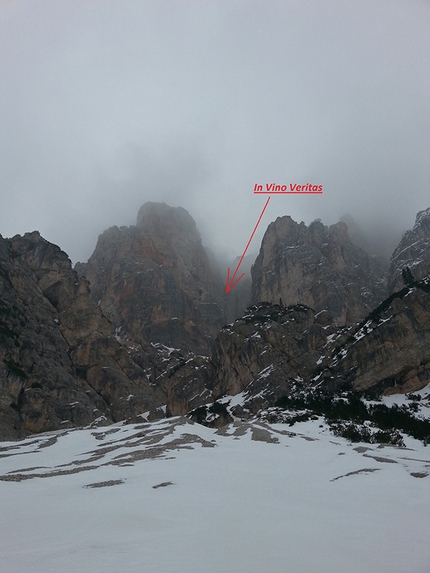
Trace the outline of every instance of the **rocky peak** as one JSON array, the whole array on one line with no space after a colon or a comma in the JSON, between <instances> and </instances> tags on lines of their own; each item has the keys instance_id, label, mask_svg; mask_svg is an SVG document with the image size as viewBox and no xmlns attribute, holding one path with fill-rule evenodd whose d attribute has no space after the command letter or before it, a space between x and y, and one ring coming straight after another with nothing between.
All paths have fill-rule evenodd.
<instances>
[{"instance_id":1,"label":"rocky peak","mask_svg":"<svg viewBox=\"0 0 430 573\"><path fill-rule=\"evenodd\" d=\"M188 212L183 207L172 207L164 203L152 202L148 202L140 207L137 217L137 226L142 227L150 234L164 235L168 238L178 234L183 234L194 235L196 241L200 241L201 239L194 220ZM165 226L168 222L168 227Z\"/></svg>"},{"instance_id":2,"label":"rocky peak","mask_svg":"<svg viewBox=\"0 0 430 573\"><path fill-rule=\"evenodd\" d=\"M304 304L318 311L327 310L342 324L360 319L384 298L385 291L384 275L385 269L379 258L371 256L351 241L346 223L340 222L329 227L325 226L319 221L315 221L307 227L304 222L297 224L290 216L283 216L270 224L263 238L261 248L252 271L252 300L254 304L264 301L289 305L299 303Z\"/></svg>"},{"instance_id":3,"label":"rocky peak","mask_svg":"<svg viewBox=\"0 0 430 573\"><path fill-rule=\"evenodd\" d=\"M206 258L203 252L200 234L197 229L195 221L186 210L180 207L176 208L170 207L164 203L155 203L151 202L145 204L140 208L137 218L137 233L142 248L147 250L154 258L158 257L162 264L166 264L172 267L176 265L182 266L181 270L192 269L197 259Z\"/></svg>"},{"instance_id":4,"label":"rocky peak","mask_svg":"<svg viewBox=\"0 0 430 573\"><path fill-rule=\"evenodd\" d=\"M95 250L86 265L78 264L76 269L90 280L93 299L99 302L101 309L123 335L139 343L146 341L159 342L172 347L196 351L203 354L207 354L217 331L226 320L214 287L209 260L194 220L184 208L173 208L161 203L145 203L138 212L137 226L110 228L100 236Z\"/></svg>"},{"instance_id":5,"label":"rocky peak","mask_svg":"<svg viewBox=\"0 0 430 573\"><path fill-rule=\"evenodd\" d=\"M416 280L422 279L430 274L430 208L417 213L416 220L413 229L406 232L403 236L399 244L396 248L391 258L388 282L388 290L389 294L403 287L402 272L408 266Z\"/></svg>"},{"instance_id":6,"label":"rocky peak","mask_svg":"<svg viewBox=\"0 0 430 573\"><path fill-rule=\"evenodd\" d=\"M222 281L214 287L217 263L209 260L194 222L185 210L152 203L141 208L136 226L110 228L101 235L89 263L72 269L68 255L35 232L0 240L0 436L6 438L66 427L183 414L207 410L211 417L224 408L224 397L242 393L231 402L230 413L243 418L271 406L298 387L335 390L347 385L356 390L408 392L425 387L430 377L429 314L430 278L418 279L418 273L427 274L430 209L419 213L413 230L406 233L394 256L400 275L406 266L413 270L403 272L407 285L383 300L383 268L369 255L352 242L345 222L327 227L319 221L298 224L289 217L279 218L268 228L252 272L254 279L252 297L268 301L251 305L242 316L224 328ZM247 298L244 280L237 287L238 296L225 311L235 314Z\"/></svg>"}]
</instances>

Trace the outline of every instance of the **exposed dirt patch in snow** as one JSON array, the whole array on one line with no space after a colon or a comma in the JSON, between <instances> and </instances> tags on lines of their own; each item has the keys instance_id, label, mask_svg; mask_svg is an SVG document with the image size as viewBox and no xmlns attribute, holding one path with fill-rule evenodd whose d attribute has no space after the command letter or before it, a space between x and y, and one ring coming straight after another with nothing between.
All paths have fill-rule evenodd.
<instances>
[{"instance_id":1,"label":"exposed dirt patch in snow","mask_svg":"<svg viewBox=\"0 0 430 573\"><path fill-rule=\"evenodd\" d=\"M379 471L378 468L365 468L351 472L349 472L345 474L332 479L331 482L333 482L345 477L349 477L355 475L357 475L363 473L370 473L374 472Z\"/></svg>"},{"instance_id":2,"label":"exposed dirt patch in snow","mask_svg":"<svg viewBox=\"0 0 430 573\"><path fill-rule=\"evenodd\" d=\"M167 481L169 482L163 482L153 486L152 485L153 489L156 489L164 487L169 487L167 486L173 485L173 482Z\"/></svg>"},{"instance_id":3,"label":"exposed dirt patch in snow","mask_svg":"<svg viewBox=\"0 0 430 573\"><path fill-rule=\"evenodd\" d=\"M83 486L86 488L95 488L108 487L123 484L124 482L123 480L119 479L117 480L111 480L93 483Z\"/></svg>"}]
</instances>

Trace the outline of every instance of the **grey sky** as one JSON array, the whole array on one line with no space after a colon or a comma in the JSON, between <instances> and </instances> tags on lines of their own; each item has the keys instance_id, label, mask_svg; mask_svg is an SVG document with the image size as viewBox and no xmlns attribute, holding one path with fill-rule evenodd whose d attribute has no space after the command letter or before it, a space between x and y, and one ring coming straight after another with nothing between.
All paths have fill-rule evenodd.
<instances>
[{"instance_id":1,"label":"grey sky","mask_svg":"<svg viewBox=\"0 0 430 573\"><path fill-rule=\"evenodd\" d=\"M231 256L241 255L266 198L252 195L254 183L323 184L323 196L273 196L253 244L255 251L269 222L286 213L307 223L317 218L330 225L348 211L368 230L379 228L380 235L412 227L416 212L430 206L430 3L423 0L241 0L168 0L0 0L0 233L5 237L35 229L68 252L74 262L89 258L100 232L109 226L134 224L139 206L149 200L184 206L196 220L205 242L214 244Z\"/></svg>"}]
</instances>

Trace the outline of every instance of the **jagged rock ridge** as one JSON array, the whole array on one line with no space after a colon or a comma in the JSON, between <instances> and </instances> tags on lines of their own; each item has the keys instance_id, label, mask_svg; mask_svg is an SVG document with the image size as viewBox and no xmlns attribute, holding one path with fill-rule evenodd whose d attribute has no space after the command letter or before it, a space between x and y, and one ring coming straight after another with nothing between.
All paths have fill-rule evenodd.
<instances>
[{"instance_id":1,"label":"jagged rock ridge","mask_svg":"<svg viewBox=\"0 0 430 573\"><path fill-rule=\"evenodd\" d=\"M316 312L303 304L286 307L265 303L251 307L243 317L223 328L218 337L213 359L217 370L210 388L215 400L242 393L240 406L233 410L234 415L244 418L274 405L283 396L288 396L292 389L320 387L333 391L347 388L360 391L369 390L375 393L412 392L425 387L430 382L430 278L392 294L362 321L347 327L338 325L326 311Z\"/></svg>"},{"instance_id":2,"label":"jagged rock ridge","mask_svg":"<svg viewBox=\"0 0 430 573\"><path fill-rule=\"evenodd\" d=\"M148 203L140 210L137 227L111 228L102 235L88 265L77 265L78 273L72 269L67 255L35 232L0 241L0 434L4 439L64 427L128 420L184 414L211 403L212 423L225 424L231 414L224 416L219 400L241 393L241 407L229 408L233 415L246 418L271 405L298 385L311 388L317 384L331 390L346 385L360 390L411 391L424 387L430 378L429 331L429 280L417 280L411 271L403 269L404 286L381 303L384 284L379 263L350 242L345 225L339 224L328 228L317 221L308 227L285 217L269 226L254 271L253 295L275 301L255 304L244 315L216 333L227 307L219 291L220 278L212 271L193 221L186 211ZM422 246L430 237L426 211L417 220ZM426 253L420 260L421 275L425 272ZM416 270L412 249L407 265ZM300 301L308 295L315 309ZM290 294L295 304L288 304Z\"/></svg>"},{"instance_id":3,"label":"jagged rock ridge","mask_svg":"<svg viewBox=\"0 0 430 573\"><path fill-rule=\"evenodd\" d=\"M324 226L320 221L316 221L307 227L303 222L298 224L288 216L284 216L270 224L264 236L260 251L252 270L252 300L255 305L264 300L276 304L280 302L286 305L304 304L318 311L327 310L335 317L340 324L346 324L360 319L385 298L385 269L380 257L373 257L352 243L349 237L347 225L341 222L329 227Z\"/></svg>"},{"instance_id":4,"label":"jagged rock ridge","mask_svg":"<svg viewBox=\"0 0 430 573\"><path fill-rule=\"evenodd\" d=\"M391 260L388 279L388 294L401 289L403 285L402 270L408 267L416 279L422 279L430 274L430 208L417 213L416 220L413 229L406 232L403 236L399 244L394 251Z\"/></svg>"}]
</instances>

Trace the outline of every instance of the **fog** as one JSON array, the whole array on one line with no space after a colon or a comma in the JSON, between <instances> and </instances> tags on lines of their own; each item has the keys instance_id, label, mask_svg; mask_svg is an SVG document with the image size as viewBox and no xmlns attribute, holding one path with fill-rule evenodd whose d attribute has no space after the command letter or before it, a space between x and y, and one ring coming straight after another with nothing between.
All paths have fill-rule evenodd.
<instances>
[{"instance_id":1,"label":"fog","mask_svg":"<svg viewBox=\"0 0 430 573\"><path fill-rule=\"evenodd\" d=\"M186 208L196 221L206 244L226 257L240 256L264 205L266 196L253 195L254 184L323 184L323 195L273 196L251 247L255 251L269 222L285 214L308 223L317 218L330 225L349 212L365 232L387 252L402 231L412 227L417 212L430 206L430 4L423 0L310 0L259 1L247 0L173 1L159 0L0 0L0 232L4 238L36 229L49 240L60 245L74 262L87 260L93 250L99 233L110 225L134 225L139 207L146 201L161 201Z\"/></svg>"}]
</instances>

